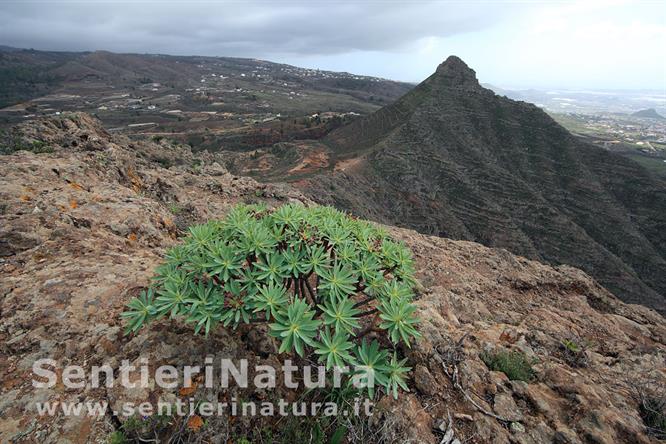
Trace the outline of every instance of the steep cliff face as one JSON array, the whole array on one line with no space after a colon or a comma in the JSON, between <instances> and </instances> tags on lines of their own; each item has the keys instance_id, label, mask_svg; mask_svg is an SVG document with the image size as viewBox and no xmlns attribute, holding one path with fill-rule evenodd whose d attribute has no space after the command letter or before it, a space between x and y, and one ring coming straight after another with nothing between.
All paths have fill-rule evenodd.
<instances>
[{"instance_id":1,"label":"steep cliff face","mask_svg":"<svg viewBox=\"0 0 666 444\"><path fill-rule=\"evenodd\" d=\"M395 103L333 132L325 140L337 161L336 170L299 183L313 198L348 209L361 216L439 236L476 241L489 246L506 248L515 253L553 264L565 263L585 270L624 301L644 304L664 312L666 308L666 182L652 175L638 164L578 140L534 105L497 96L478 84L474 72L456 57L451 57L438 67L435 73Z\"/></svg>"},{"instance_id":2,"label":"steep cliff face","mask_svg":"<svg viewBox=\"0 0 666 444\"><path fill-rule=\"evenodd\" d=\"M92 365L110 363L116 370L124 358L139 366L141 358L177 366L203 364L204 356L247 358L253 364L275 364L282 358L261 325L236 331L219 328L207 339L192 334L192 326L159 322L133 336L123 337L120 314L125 303L147 285L167 246L173 245L187 225L222 216L236 202L262 201L272 206L291 200L309 201L297 191L282 185L261 185L250 179L232 176L209 157L199 160L183 147L140 142L110 136L89 116L77 115L60 119L27 123L20 131L30 141L43 140L54 152L38 154L21 151L0 157L1 239L0 365L0 442L103 442L120 425L114 416L36 416L36 401L107 401L113 407L124 401L155 401L156 397L208 399L263 399L267 392L254 389L210 389L200 386L187 393L178 390L105 388L93 389L33 389L31 367L35 360L46 356L64 364ZM417 300L423 338L404 353L413 369L408 392L395 401L388 397L379 400L374 418L349 428L348 442L441 442L440 424L462 442L654 443L641 417L640 392L665 385L666 324L661 316L645 307L623 304L582 271L568 266L552 267L470 242L448 240L388 226L391 235L404 241L414 252L421 287ZM223 442L263 430L284 431L296 423L223 416L196 430L174 422L184 442ZM534 377L528 382L510 381L504 373L490 370L480 355L504 349L521 351L532 362ZM572 355L565 346L566 340L575 343L581 350ZM299 396L281 387L281 396ZM162 168L166 158L176 166ZM204 160L205 168L193 167Z\"/></svg>"}]
</instances>

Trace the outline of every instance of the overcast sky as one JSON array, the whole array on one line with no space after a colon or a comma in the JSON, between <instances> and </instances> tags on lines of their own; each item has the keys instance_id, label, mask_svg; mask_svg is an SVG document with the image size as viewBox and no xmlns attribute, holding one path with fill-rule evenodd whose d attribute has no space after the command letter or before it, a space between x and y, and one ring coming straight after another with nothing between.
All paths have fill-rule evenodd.
<instances>
[{"instance_id":1,"label":"overcast sky","mask_svg":"<svg viewBox=\"0 0 666 444\"><path fill-rule=\"evenodd\" d=\"M53 50L104 50L128 52L251 57L308 67L350 72L407 81L420 81L426 77L450 54L458 55L475 69L480 81L511 88L657 89L666 91L666 5L665 1L512 1L331 1L129 1L121 2L0 0L0 45Z\"/></svg>"}]
</instances>

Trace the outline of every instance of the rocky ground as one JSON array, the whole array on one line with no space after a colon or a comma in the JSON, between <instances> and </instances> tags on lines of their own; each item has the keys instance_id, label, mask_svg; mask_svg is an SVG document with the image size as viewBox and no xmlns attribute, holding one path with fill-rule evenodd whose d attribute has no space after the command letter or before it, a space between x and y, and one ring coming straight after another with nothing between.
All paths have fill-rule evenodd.
<instances>
[{"instance_id":1,"label":"rocky ground","mask_svg":"<svg viewBox=\"0 0 666 444\"><path fill-rule=\"evenodd\" d=\"M1 270L0 299L0 442L105 442L120 425L119 417L37 416L35 402L49 400L107 400L112 406L127 400L155 400L157 396L205 399L235 396L262 400L274 395L262 391L214 392L199 386L192 391L126 390L121 387L70 389L59 384L51 390L31 387L33 361L47 357L65 364L91 365L109 363L116 368L124 358L138 364L140 357L163 363L197 363L207 355L248 358L257 363L277 362L274 345L259 326L234 332L219 328L208 339L193 335L191 326L158 322L134 336L123 336L120 314L128 300L146 287L164 252L190 224L222 216L234 203L262 201L272 205L306 198L285 185L265 185L229 174L212 154L194 155L184 147L148 142L135 142L107 134L96 120L80 113L56 119L25 123L20 129L22 138L42 141L39 154L22 150L0 157L0 264ZM348 424L347 442L489 443L656 443L641 416L640 402L666 386L666 321L653 310L622 303L583 272L570 266L551 267L474 243L425 236L409 230L389 228L393 236L405 241L415 253L421 285L418 302L423 339L405 353L413 369L409 392L396 401L386 396L378 401L374 418ZM257 422L242 418L220 417L203 424L170 422L170 433L183 442L242 442L239 437L252 436L252 442L271 442L269 436L288 436L306 443L312 436L289 434L306 423L281 420ZM527 382L509 380L503 372L491 371L480 357L503 349L520 351L531 361L535 376ZM573 354L562 345L566 341L575 342L580 350ZM297 396L280 388L281 396Z\"/></svg>"}]
</instances>

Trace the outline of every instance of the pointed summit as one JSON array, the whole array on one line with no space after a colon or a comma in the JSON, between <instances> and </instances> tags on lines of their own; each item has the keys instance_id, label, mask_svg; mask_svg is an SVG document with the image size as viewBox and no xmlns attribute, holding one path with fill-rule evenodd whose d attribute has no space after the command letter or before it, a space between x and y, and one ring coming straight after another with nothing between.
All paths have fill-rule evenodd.
<instances>
[{"instance_id":1,"label":"pointed summit","mask_svg":"<svg viewBox=\"0 0 666 444\"><path fill-rule=\"evenodd\" d=\"M355 121L334 131L327 136L327 142L339 152L357 151L370 146L386 136L390 132L397 127L406 123L414 112L428 108L435 109L439 112L446 109L444 102L455 105L457 98L465 97L470 93L477 93L486 91L491 97L495 94L481 87L476 77L476 73L459 57L451 55L437 67L436 71L426 79L393 103L388 105L361 119Z\"/></svg>"},{"instance_id":2,"label":"pointed summit","mask_svg":"<svg viewBox=\"0 0 666 444\"><path fill-rule=\"evenodd\" d=\"M473 70L459 57L454 55L450 55L449 57L438 66L437 71L444 70L468 71L474 74L474 70Z\"/></svg>"},{"instance_id":3,"label":"pointed summit","mask_svg":"<svg viewBox=\"0 0 666 444\"><path fill-rule=\"evenodd\" d=\"M435 79L439 82L444 83L448 86L455 87L467 86L468 87L480 87L475 71L469 67L463 60L456 56L452 55L439 65L436 71L431 78Z\"/></svg>"}]
</instances>

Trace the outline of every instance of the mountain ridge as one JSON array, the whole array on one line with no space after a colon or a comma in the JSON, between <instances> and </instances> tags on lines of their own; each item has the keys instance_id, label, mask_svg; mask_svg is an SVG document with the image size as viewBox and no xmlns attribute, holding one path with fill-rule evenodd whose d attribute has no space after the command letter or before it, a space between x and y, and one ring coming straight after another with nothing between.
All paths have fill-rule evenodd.
<instances>
[{"instance_id":1,"label":"mountain ridge","mask_svg":"<svg viewBox=\"0 0 666 444\"><path fill-rule=\"evenodd\" d=\"M315 199L345 208L361 216L415 229L424 233L475 241L553 264L566 263L586 270L626 301L645 303L665 313L666 275L666 212L665 183L634 162L577 139L535 105L500 97L479 85L473 71L457 57L449 57L430 77L392 104L330 133L323 140L338 160L355 159L353 168L334 171L298 183Z\"/></svg>"},{"instance_id":2,"label":"mountain ridge","mask_svg":"<svg viewBox=\"0 0 666 444\"><path fill-rule=\"evenodd\" d=\"M434 92L442 88L450 88L465 89L475 93L484 91L478 82L475 72L470 68L457 56L451 56L438 66L434 73L407 93L388 106L381 108L364 119L354 122L339 129L326 138L326 142L333 145L337 154L345 153L345 145L351 145L350 140L356 139L360 133L361 137L361 142L354 141L356 147L365 147L392 130L404 119L409 117L417 108L425 100ZM365 141L366 128L377 126L380 130L371 132Z\"/></svg>"}]
</instances>

